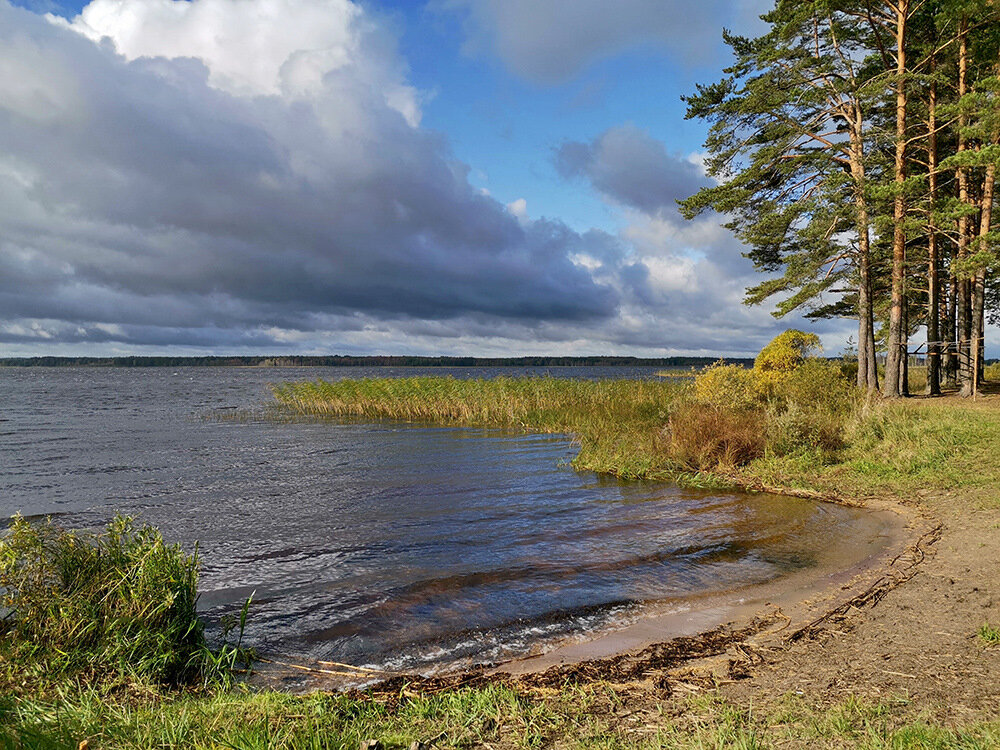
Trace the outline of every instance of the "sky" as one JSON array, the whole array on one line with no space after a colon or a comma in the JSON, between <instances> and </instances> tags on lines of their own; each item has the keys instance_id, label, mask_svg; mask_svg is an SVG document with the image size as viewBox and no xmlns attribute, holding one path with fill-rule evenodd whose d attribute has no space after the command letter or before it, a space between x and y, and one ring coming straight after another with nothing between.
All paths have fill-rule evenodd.
<instances>
[{"instance_id":1,"label":"sky","mask_svg":"<svg viewBox=\"0 0 1000 750\"><path fill-rule=\"evenodd\" d=\"M719 78L729 58L721 39L723 26L748 35L760 30L761 0L412 0L94 0L88 4L47 0L0 0L0 356L158 354L314 354L748 356L787 327L820 333L828 355L838 355L857 328L850 320L774 319L772 305L744 306L744 289L762 280L717 214L684 221L675 203L708 183L701 166L705 123L687 120L681 96Z\"/></svg>"}]
</instances>

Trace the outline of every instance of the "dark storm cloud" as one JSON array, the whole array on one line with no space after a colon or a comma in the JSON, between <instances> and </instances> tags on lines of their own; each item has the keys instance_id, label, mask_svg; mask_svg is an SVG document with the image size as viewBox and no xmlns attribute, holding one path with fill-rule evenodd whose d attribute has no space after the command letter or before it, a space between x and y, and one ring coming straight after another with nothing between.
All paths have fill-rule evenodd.
<instances>
[{"instance_id":1,"label":"dark storm cloud","mask_svg":"<svg viewBox=\"0 0 1000 750\"><path fill-rule=\"evenodd\" d=\"M474 53L489 52L499 57L510 70L531 81L547 84L563 83L592 62L632 47L646 45L672 56L675 61L698 65L711 61L720 49L723 27L742 29L751 26L757 16L771 6L762 0L704 0L694 3L684 0L540 0L436 0L435 6L464 12L467 37L466 50Z\"/></svg>"},{"instance_id":2,"label":"dark storm cloud","mask_svg":"<svg viewBox=\"0 0 1000 750\"><path fill-rule=\"evenodd\" d=\"M63 330L63 336L83 336L96 323L118 324L122 340L164 341L154 330L192 331L192 339L206 340L213 329L279 327L308 331L324 322L317 315L363 314L373 319L444 319L478 315L533 323L537 320L598 321L616 314L618 293L572 260L589 242L557 221L518 222L502 205L472 188L441 137L413 126L349 64L326 72L319 92L309 96L235 96L210 85L208 69L196 59L141 58L128 63L106 43L99 45L0 1L0 201L0 320L43 320L82 325Z\"/></svg>"},{"instance_id":3,"label":"dark storm cloud","mask_svg":"<svg viewBox=\"0 0 1000 750\"><path fill-rule=\"evenodd\" d=\"M565 178L585 178L601 193L618 203L651 215L665 212L676 212L678 200L686 198L708 183L699 166L684 156L670 155L662 142L654 138L645 131L630 125L623 125L608 130L590 142L565 142L555 152L555 163L558 171Z\"/></svg>"}]
</instances>

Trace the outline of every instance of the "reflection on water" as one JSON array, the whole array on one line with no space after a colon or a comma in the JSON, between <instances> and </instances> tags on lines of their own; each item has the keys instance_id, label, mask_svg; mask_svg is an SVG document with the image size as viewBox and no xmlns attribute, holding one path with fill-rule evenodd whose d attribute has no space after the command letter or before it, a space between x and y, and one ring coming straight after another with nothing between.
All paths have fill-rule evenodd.
<instances>
[{"instance_id":1,"label":"reflection on water","mask_svg":"<svg viewBox=\"0 0 1000 750\"><path fill-rule=\"evenodd\" d=\"M534 645L619 620L643 602L673 600L727 590L770 579L843 553L848 540L861 546L881 529L860 511L795 499L688 491L660 483L622 482L574 471L566 465L576 451L566 438L463 429L351 424L220 422L200 418L212 409L253 406L267 400L266 382L287 378L371 375L377 370L142 369L73 369L0 371L0 513L59 514L66 525L97 526L119 511L159 526L168 539L200 544L202 607L213 620L257 591L248 639L262 648L296 656L392 667L417 667L463 659L489 661L527 651ZM559 375L603 376L594 368L561 368ZM655 369L628 373L649 378ZM480 369L460 375L490 375Z\"/></svg>"}]
</instances>

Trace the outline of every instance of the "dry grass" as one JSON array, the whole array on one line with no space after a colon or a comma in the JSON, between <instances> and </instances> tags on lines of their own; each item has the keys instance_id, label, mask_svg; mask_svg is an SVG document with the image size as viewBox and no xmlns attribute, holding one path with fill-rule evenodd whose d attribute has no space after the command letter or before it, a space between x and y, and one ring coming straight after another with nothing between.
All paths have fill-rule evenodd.
<instances>
[{"instance_id":1,"label":"dry grass","mask_svg":"<svg viewBox=\"0 0 1000 750\"><path fill-rule=\"evenodd\" d=\"M767 444L766 433L762 429L766 416L765 410L732 410L697 402L687 402L679 405L669 419L670 453L673 459L684 466L697 471L728 470L748 463L764 455Z\"/></svg>"},{"instance_id":2,"label":"dry grass","mask_svg":"<svg viewBox=\"0 0 1000 750\"><path fill-rule=\"evenodd\" d=\"M272 387L276 400L292 414L320 417L404 420L423 423L455 424L570 434L580 443L580 452L574 462L575 467L626 477L643 477L669 473L676 469L663 444L662 431L673 404L687 392L686 384L673 382L612 380L593 381L540 378L498 378L490 380L462 380L434 377L291 382Z\"/></svg>"}]
</instances>

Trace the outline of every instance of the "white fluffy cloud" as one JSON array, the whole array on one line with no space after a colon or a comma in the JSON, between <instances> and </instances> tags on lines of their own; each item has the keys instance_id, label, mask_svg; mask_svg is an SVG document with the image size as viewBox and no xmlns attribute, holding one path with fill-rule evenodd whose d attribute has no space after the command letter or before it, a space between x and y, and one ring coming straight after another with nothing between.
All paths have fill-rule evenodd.
<instances>
[{"instance_id":1,"label":"white fluffy cloud","mask_svg":"<svg viewBox=\"0 0 1000 750\"><path fill-rule=\"evenodd\" d=\"M198 59L208 68L210 85L233 94L244 96L266 95L321 96L326 74L349 69L353 80L383 94L388 105L400 111L411 125L419 124L420 114L417 92L405 82L405 69L394 50L394 41L351 0L253 0L247 3L230 0L94 0L71 22L49 14L50 22L68 27L98 43L106 38L128 61L139 58Z\"/></svg>"}]
</instances>

